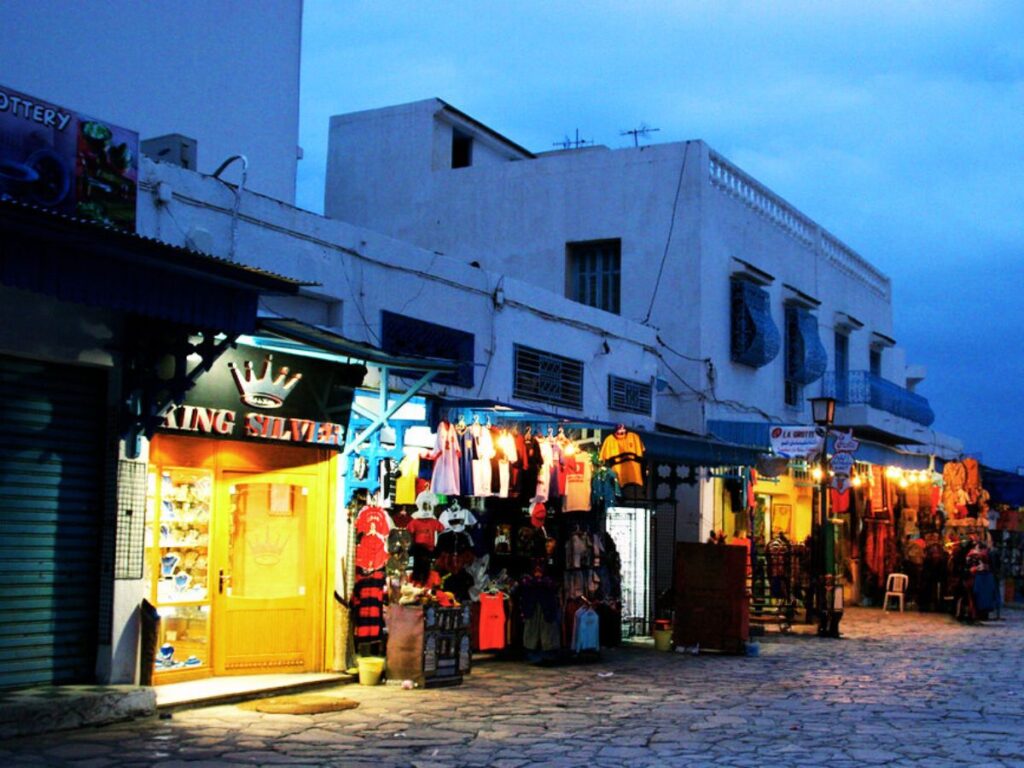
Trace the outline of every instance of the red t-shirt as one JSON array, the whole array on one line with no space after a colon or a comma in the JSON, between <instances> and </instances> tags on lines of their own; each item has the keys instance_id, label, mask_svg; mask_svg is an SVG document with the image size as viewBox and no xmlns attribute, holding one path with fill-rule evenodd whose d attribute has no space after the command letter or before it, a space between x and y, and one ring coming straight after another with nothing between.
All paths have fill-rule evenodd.
<instances>
[{"instance_id":1,"label":"red t-shirt","mask_svg":"<svg viewBox=\"0 0 1024 768\"><path fill-rule=\"evenodd\" d=\"M386 564L388 557L385 541L379 536L375 534L363 535L357 546L355 558L356 566L364 571L372 571L381 568Z\"/></svg>"},{"instance_id":2,"label":"red t-shirt","mask_svg":"<svg viewBox=\"0 0 1024 768\"><path fill-rule=\"evenodd\" d=\"M409 532L413 535L414 543L423 545L432 550L435 547L437 534L443 531L445 527L435 518L431 517L429 518L413 518L408 525Z\"/></svg>"},{"instance_id":3,"label":"red t-shirt","mask_svg":"<svg viewBox=\"0 0 1024 768\"><path fill-rule=\"evenodd\" d=\"M369 506L363 508L358 514L355 525L356 531L363 534L369 534L375 532L383 536L387 536L390 530L390 525L387 514L382 508L374 506Z\"/></svg>"}]
</instances>

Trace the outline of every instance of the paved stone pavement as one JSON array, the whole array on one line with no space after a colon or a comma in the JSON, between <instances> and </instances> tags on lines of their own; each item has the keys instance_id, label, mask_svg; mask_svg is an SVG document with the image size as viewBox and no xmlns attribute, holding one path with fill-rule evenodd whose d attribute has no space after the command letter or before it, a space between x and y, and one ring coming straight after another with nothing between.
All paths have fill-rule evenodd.
<instances>
[{"instance_id":1,"label":"paved stone pavement","mask_svg":"<svg viewBox=\"0 0 1024 768\"><path fill-rule=\"evenodd\" d=\"M471 766L745 766L1016 766L1024 764L1024 612L1010 612L1005 621L962 627L944 615L884 614L877 610L852 609L843 621L844 640L832 641L804 636L768 636L756 657L696 656L632 648L605 652L600 663L550 668L503 662L483 663L459 688L406 691L392 686L335 688L330 693L359 700L358 709L314 716L268 715L223 706L178 713L170 720L147 720L0 743L0 766L176 766L331 765L357 768Z\"/></svg>"}]
</instances>

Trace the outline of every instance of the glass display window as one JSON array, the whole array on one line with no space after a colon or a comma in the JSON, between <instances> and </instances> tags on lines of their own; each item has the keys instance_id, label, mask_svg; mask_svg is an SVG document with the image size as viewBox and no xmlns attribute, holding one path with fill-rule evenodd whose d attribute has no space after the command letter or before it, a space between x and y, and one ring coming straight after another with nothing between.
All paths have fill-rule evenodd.
<instances>
[{"instance_id":1,"label":"glass display window","mask_svg":"<svg viewBox=\"0 0 1024 768\"><path fill-rule=\"evenodd\" d=\"M213 487L212 474L204 470L173 468L162 468L158 476L159 500L155 526L151 534L156 540L157 562L151 564L159 575L156 581L156 605L203 602L209 600L209 564L211 504Z\"/></svg>"},{"instance_id":2,"label":"glass display window","mask_svg":"<svg viewBox=\"0 0 1024 768\"><path fill-rule=\"evenodd\" d=\"M154 671L159 672L210 668L210 607L203 605L193 606L167 606L158 609L161 618L159 636Z\"/></svg>"},{"instance_id":3,"label":"glass display window","mask_svg":"<svg viewBox=\"0 0 1024 768\"><path fill-rule=\"evenodd\" d=\"M156 679L177 680L209 674L211 668L210 577L211 516L213 493L213 475L211 471L191 468L151 467L147 491L146 553L144 575L150 599L156 607L160 617L155 663Z\"/></svg>"}]
</instances>

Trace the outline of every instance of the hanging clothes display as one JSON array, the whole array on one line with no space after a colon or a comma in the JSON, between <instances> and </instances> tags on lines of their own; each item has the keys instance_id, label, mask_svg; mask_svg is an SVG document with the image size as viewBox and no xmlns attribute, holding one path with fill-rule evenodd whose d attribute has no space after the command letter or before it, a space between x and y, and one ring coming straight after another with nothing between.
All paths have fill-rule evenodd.
<instances>
[{"instance_id":1,"label":"hanging clothes display","mask_svg":"<svg viewBox=\"0 0 1024 768\"><path fill-rule=\"evenodd\" d=\"M503 650L506 646L506 614L505 605L506 597L500 593L482 593L479 598L480 605L479 620L479 650Z\"/></svg>"},{"instance_id":2,"label":"hanging clothes display","mask_svg":"<svg viewBox=\"0 0 1024 768\"><path fill-rule=\"evenodd\" d=\"M474 423L470 428L470 433L475 441L476 458L473 459L473 484L476 496L484 498L494 495L492 480L495 452L491 431L489 427Z\"/></svg>"},{"instance_id":3,"label":"hanging clothes display","mask_svg":"<svg viewBox=\"0 0 1024 768\"><path fill-rule=\"evenodd\" d=\"M644 485L642 458L644 454L644 446L639 436L621 426L612 434L608 435L602 444L599 456L601 461L611 466L617 477L619 483L623 488L630 485Z\"/></svg>"},{"instance_id":4,"label":"hanging clothes display","mask_svg":"<svg viewBox=\"0 0 1024 768\"><path fill-rule=\"evenodd\" d=\"M572 650L577 653L585 651L596 651L600 649L600 634L599 629L600 623L598 613L589 605L585 605L575 612L574 619Z\"/></svg>"},{"instance_id":5,"label":"hanging clothes display","mask_svg":"<svg viewBox=\"0 0 1024 768\"><path fill-rule=\"evenodd\" d=\"M420 457L418 450L412 450L407 453L399 464L398 475L395 487L394 503L401 505L414 505L417 492L416 487L416 482L419 472Z\"/></svg>"},{"instance_id":6,"label":"hanging clothes display","mask_svg":"<svg viewBox=\"0 0 1024 768\"><path fill-rule=\"evenodd\" d=\"M461 449L459 443L459 437L453 425L446 421L441 421L438 426L435 449L427 456L434 461L434 466L431 481L431 489L435 494L454 495L459 495L461 489L460 468Z\"/></svg>"},{"instance_id":7,"label":"hanging clothes display","mask_svg":"<svg viewBox=\"0 0 1024 768\"><path fill-rule=\"evenodd\" d=\"M565 469L564 476L565 487L564 492L565 499L563 509L567 512L586 512L591 510L591 495L592 463L589 455L581 452L576 452L570 455L565 456L563 460Z\"/></svg>"},{"instance_id":8,"label":"hanging clothes display","mask_svg":"<svg viewBox=\"0 0 1024 768\"><path fill-rule=\"evenodd\" d=\"M458 490L455 495L470 496L475 495L474 478L474 467L477 456L476 451L476 443L470 430L463 424L457 424L455 430L459 452L459 477Z\"/></svg>"},{"instance_id":9,"label":"hanging clothes display","mask_svg":"<svg viewBox=\"0 0 1024 768\"><path fill-rule=\"evenodd\" d=\"M357 641L371 641L380 639L384 632L385 623L384 614L384 602L386 581L384 571L377 571L360 578L354 585L352 599L354 633Z\"/></svg>"}]
</instances>

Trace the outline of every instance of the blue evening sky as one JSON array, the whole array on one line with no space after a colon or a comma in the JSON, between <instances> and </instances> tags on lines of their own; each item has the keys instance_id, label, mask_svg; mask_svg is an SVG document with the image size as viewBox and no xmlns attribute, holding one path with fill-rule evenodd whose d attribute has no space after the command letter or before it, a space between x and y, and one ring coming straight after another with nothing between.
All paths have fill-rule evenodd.
<instances>
[{"instance_id":1,"label":"blue evening sky","mask_svg":"<svg viewBox=\"0 0 1024 768\"><path fill-rule=\"evenodd\" d=\"M936 429L963 438L967 449L987 464L1009 469L1024 465L1021 331L1024 258L1024 2L956 0L759 1L625 0L483 0L396 2L305 0L300 135L306 158L300 162L298 203L322 212L329 116L438 96L531 150L543 151L578 128L582 137L616 148L632 142L619 131L644 124L661 129L650 138L655 142L701 138L862 254L893 279L895 335L911 364L926 365L928 376L919 389L937 412Z\"/></svg>"}]
</instances>

